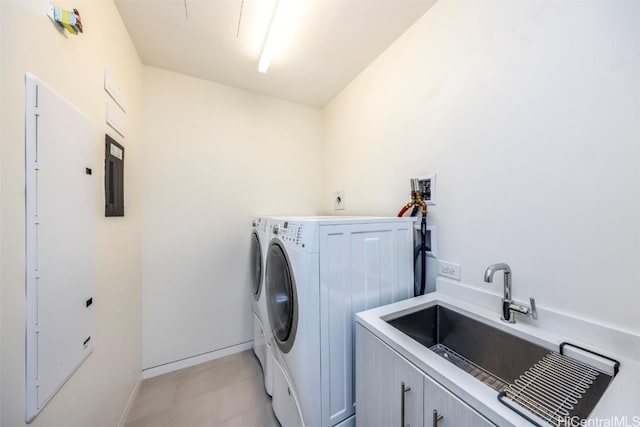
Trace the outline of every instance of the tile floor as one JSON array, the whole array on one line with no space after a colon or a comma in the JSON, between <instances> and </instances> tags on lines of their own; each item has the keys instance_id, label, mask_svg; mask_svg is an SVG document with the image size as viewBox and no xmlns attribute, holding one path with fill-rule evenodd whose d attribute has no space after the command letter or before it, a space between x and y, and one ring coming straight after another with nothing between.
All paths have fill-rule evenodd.
<instances>
[{"instance_id":1,"label":"tile floor","mask_svg":"<svg viewBox=\"0 0 640 427\"><path fill-rule=\"evenodd\" d=\"M280 426L272 411L271 398L265 393L262 369L252 350L249 350L198 365L144 380L129 413L125 427L276 427Z\"/></svg>"}]
</instances>

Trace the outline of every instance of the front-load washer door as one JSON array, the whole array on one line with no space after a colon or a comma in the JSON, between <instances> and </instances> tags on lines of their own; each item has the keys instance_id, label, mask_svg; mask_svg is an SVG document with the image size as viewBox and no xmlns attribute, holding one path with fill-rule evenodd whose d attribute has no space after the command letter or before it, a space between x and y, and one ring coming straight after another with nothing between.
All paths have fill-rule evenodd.
<instances>
[{"instance_id":1,"label":"front-load washer door","mask_svg":"<svg viewBox=\"0 0 640 427\"><path fill-rule=\"evenodd\" d=\"M266 279L267 310L275 341L279 349L284 353L289 353L295 339L298 317L295 282L286 253L280 242L274 240L270 245L267 256Z\"/></svg>"},{"instance_id":2,"label":"front-load washer door","mask_svg":"<svg viewBox=\"0 0 640 427\"><path fill-rule=\"evenodd\" d=\"M252 293L255 300L258 301L262 290L262 252L259 238L256 232L254 231L251 238L250 262L251 272Z\"/></svg>"}]
</instances>

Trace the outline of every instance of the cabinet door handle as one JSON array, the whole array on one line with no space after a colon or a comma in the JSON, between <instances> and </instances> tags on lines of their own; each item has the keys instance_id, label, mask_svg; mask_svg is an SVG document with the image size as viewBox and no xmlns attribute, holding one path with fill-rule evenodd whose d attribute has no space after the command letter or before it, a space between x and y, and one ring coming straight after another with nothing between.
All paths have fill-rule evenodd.
<instances>
[{"instance_id":1,"label":"cabinet door handle","mask_svg":"<svg viewBox=\"0 0 640 427\"><path fill-rule=\"evenodd\" d=\"M408 386L405 386L405 382L401 382L401 422L400 426L403 427L411 427L405 425L405 396L406 392L410 391L412 387Z\"/></svg>"},{"instance_id":2,"label":"cabinet door handle","mask_svg":"<svg viewBox=\"0 0 640 427\"><path fill-rule=\"evenodd\" d=\"M443 419L443 415L438 414L438 411L434 409L433 412L433 418L432 425L433 427L437 427L438 422Z\"/></svg>"}]
</instances>

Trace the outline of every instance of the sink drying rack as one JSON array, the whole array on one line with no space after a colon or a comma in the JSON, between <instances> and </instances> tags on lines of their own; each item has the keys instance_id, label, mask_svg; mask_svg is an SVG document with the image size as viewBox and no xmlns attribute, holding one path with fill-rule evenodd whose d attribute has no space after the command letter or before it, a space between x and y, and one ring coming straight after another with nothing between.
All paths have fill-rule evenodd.
<instances>
[{"instance_id":1,"label":"sink drying rack","mask_svg":"<svg viewBox=\"0 0 640 427\"><path fill-rule=\"evenodd\" d=\"M499 392L498 400L534 425L541 427L541 424L525 413L529 412L552 426L565 425L570 417L586 418L618 371L620 365L618 361L568 343L562 343L559 348L560 352L550 351L536 363L511 383L491 373L457 353L442 344L437 344L429 348L434 352L489 386ZM614 375L610 375L584 363L564 355L563 351L566 344L614 362Z\"/></svg>"}]
</instances>

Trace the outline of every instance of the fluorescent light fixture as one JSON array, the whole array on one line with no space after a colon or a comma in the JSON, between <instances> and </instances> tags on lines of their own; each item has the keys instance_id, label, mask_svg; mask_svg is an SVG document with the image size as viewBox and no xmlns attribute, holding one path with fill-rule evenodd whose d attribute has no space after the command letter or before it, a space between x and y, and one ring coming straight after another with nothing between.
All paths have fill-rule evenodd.
<instances>
[{"instance_id":1,"label":"fluorescent light fixture","mask_svg":"<svg viewBox=\"0 0 640 427\"><path fill-rule=\"evenodd\" d=\"M240 26L240 32L238 40L242 47L245 58L253 64L260 57L264 44L265 38L271 23L277 1L275 0L243 0L244 7L243 8Z\"/></svg>"},{"instance_id":2,"label":"fluorescent light fixture","mask_svg":"<svg viewBox=\"0 0 640 427\"><path fill-rule=\"evenodd\" d=\"M269 29L266 35L258 66L258 71L262 73L266 73L271 63L272 58L281 51L291 35L296 24L304 1L302 0L278 0L275 6Z\"/></svg>"}]
</instances>

